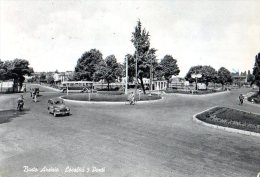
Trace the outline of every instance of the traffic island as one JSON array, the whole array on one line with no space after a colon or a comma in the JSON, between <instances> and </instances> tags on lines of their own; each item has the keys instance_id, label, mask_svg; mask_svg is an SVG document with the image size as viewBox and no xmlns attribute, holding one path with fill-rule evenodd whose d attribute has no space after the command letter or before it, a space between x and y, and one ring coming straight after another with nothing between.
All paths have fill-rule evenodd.
<instances>
[{"instance_id":1,"label":"traffic island","mask_svg":"<svg viewBox=\"0 0 260 177\"><path fill-rule=\"evenodd\" d=\"M83 93L79 94L73 94L60 97L66 101L71 101L91 103L123 103L127 102L128 98L128 96L123 94L118 95L116 94L107 94L89 93ZM146 94L140 94L140 98L138 94L136 95L135 96L135 100L138 102L148 102L161 100L163 98L159 95L155 94L150 95Z\"/></svg>"},{"instance_id":2,"label":"traffic island","mask_svg":"<svg viewBox=\"0 0 260 177\"><path fill-rule=\"evenodd\" d=\"M256 136L260 137L260 115L252 113L234 109L223 107L214 107L203 112L195 115L194 114L193 119L197 122L210 127L221 129L226 131L238 133L248 135Z\"/></svg>"}]
</instances>

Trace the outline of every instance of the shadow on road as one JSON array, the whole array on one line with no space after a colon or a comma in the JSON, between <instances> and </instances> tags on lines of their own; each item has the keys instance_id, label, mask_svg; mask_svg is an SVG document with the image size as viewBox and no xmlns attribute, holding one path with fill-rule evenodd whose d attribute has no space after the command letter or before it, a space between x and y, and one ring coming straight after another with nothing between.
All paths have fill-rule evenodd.
<instances>
[{"instance_id":1,"label":"shadow on road","mask_svg":"<svg viewBox=\"0 0 260 177\"><path fill-rule=\"evenodd\" d=\"M6 110L0 111L0 124L5 123L11 122L12 120L13 119L25 114L29 111L29 109L25 109L22 111L20 111L13 109L9 110Z\"/></svg>"}]
</instances>

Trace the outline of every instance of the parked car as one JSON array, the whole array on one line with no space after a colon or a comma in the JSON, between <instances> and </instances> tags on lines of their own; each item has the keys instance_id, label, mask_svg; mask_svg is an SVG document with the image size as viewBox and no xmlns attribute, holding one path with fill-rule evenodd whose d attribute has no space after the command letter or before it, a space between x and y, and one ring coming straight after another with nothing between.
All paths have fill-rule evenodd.
<instances>
[{"instance_id":1,"label":"parked car","mask_svg":"<svg viewBox=\"0 0 260 177\"><path fill-rule=\"evenodd\" d=\"M49 113L54 115L55 118L58 115L70 115L70 108L67 106L65 104L62 99L49 99L48 102L48 111Z\"/></svg>"}]
</instances>

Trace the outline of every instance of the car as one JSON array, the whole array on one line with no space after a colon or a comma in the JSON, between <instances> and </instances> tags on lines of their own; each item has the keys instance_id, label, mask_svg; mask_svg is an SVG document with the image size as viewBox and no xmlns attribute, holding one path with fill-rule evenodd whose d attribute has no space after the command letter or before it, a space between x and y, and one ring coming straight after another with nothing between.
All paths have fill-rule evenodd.
<instances>
[{"instance_id":1,"label":"car","mask_svg":"<svg viewBox=\"0 0 260 177\"><path fill-rule=\"evenodd\" d=\"M70 115L70 108L67 106L65 104L62 99L49 99L48 102L48 111L49 113L54 115L55 118L58 115Z\"/></svg>"}]
</instances>

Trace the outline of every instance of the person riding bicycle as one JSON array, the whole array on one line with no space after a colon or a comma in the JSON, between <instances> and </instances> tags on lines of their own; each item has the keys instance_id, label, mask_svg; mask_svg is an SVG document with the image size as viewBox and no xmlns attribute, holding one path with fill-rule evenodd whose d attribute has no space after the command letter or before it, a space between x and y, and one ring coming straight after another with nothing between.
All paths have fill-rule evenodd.
<instances>
[{"instance_id":1,"label":"person riding bicycle","mask_svg":"<svg viewBox=\"0 0 260 177\"><path fill-rule=\"evenodd\" d=\"M17 110L21 110L22 109L24 104L24 99L22 94L18 99L17 102Z\"/></svg>"},{"instance_id":2,"label":"person riding bicycle","mask_svg":"<svg viewBox=\"0 0 260 177\"><path fill-rule=\"evenodd\" d=\"M134 92L132 92L129 97L128 99L131 106L132 105L135 103L135 97Z\"/></svg>"},{"instance_id":3,"label":"person riding bicycle","mask_svg":"<svg viewBox=\"0 0 260 177\"><path fill-rule=\"evenodd\" d=\"M243 103L244 97L241 93L239 96L240 105L244 104Z\"/></svg>"}]
</instances>

